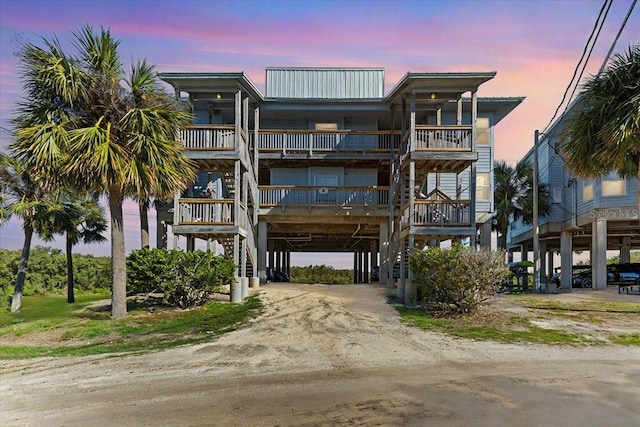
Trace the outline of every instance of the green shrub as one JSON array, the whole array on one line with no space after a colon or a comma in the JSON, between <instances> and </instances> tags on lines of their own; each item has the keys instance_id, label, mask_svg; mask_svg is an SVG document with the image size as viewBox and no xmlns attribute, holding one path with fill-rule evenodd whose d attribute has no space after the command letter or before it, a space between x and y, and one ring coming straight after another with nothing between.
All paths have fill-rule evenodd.
<instances>
[{"instance_id":1,"label":"green shrub","mask_svg":"<svg viewBox=\"0 0 640 427\"><path fill-rule=\"evenodd\" d=\"M25 280L24 295L40 295L60 292L67 287L66 255L59 249L38 246L31 249ZM110 257L96 257L89 255L73 254L74 279L75 289L88 290L111 287L111 272ZM21 250L0 249L0 293L12 294L20 261Z\"/></svg>"},{"instance_id":2,"label":"green shrub","mask_svg":"<svg viewBox=\"0 0 640 427\"><path fill-rule=\"evenodd\" d=\"M137 293L144 293L159 292L163 294L163 299L166 304L184 309L194 307L205 302L209 296L225 284L230 284L234 278L235 266L232 261L222 256L203 251L186 252L174 250L169 251L158 249L142 249L132 252L127 259L127 286L129 291Z\"/></svg>"},{"instance_id":3,"label":"green shrub","mask_svg":"<svg viewBox=\"0 0 640 427\"><path fill-rule=\"evenodd\" d=\"M410 258L410 267L413 276L412 280L421 291L422 301L427 308L443 314L460 314L473 312L479 304L485 301L495 294L496 288L509 271L502 252L496 252L485 249L479 250L464 247L455 243L450 249L443 249L435 247L413 253Z\"/></svg>"}]
</instances>

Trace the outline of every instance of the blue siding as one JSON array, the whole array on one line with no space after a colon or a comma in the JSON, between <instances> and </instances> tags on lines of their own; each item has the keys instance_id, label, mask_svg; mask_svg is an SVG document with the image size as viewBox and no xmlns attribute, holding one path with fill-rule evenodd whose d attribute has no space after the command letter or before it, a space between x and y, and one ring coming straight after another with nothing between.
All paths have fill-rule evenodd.
<instances>
[{"instance_id":1,"label":"blue siding","mask_svg":"<svg viewBox=\"0 0 640 427\"><path fill-rule=\"evenodd\" d=\"M377 185L378 171L375 169L344 169L344 186L373 186Z\"/></svg>"},{"instance_id":2,"label":"blue siding","mask_svg":"<svg viewBox=\"0 0 640 427\"><path fill-rule=\"evenodd\" d=\"M308 186L308 173L306 169L273 168L270 171L271 178L270 183L272 185L283 185Z\"/></svg>"}]
</instances>

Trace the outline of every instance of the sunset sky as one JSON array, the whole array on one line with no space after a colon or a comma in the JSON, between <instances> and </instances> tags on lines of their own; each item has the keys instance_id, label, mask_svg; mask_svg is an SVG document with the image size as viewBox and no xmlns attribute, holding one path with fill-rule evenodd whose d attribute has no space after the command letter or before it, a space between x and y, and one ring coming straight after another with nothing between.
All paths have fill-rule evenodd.
<instances>
[{"instance_id":1,"label":"sunset sky","mask_svg":"<svg viewBox=\"0 0 640 427\"><path fill-rule=\"evenodd\" d=\"M10 142L10 120L22 93L15 53L21 43L56 36L68 47L71 32L86 24L109 27L115 37L121 40L120 53L124 60L145 58L161 72L181 72L244 71L263 91L266 66L362 66L385 67L385 91L390 90L406 72L497 71L497 76L479 89L479 96L523 96L527 99L495 129L495 157L513 164L532 146L534 130L545 128L561 100L602 6L603 1L527 1L523 0L501 1L380 1L372 0L312 1L208 1L116 0L106 1L0 0L0 148L4 151ZM586 70L591 75L598 70L633 0L614 0ZM636 7L618 42L616 52L640 41L640 8ZM20 249L23 239L20 222L14 220L0 229L0 248ZM139 248L137 208L127 203L125 210L127 233L126 250ZM293 264L333 264L337 267L350 267L353 259L344 256L313 258L293 257ZM79 248L79 253L109 254L109 244Z\"/></svg>"}]
</instances>

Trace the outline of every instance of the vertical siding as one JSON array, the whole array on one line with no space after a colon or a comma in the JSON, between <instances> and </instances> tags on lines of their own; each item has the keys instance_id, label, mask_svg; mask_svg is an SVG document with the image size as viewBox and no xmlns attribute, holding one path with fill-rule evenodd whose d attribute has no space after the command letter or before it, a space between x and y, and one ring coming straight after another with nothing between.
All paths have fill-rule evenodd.
<instances>
[{"instance_id":1,"label":"vertical siding","mask_svg":"<svg viewBox=\"0 0 640 427\"><path fill-rule=\"evenodd\" d=\"M324 99L361 99L382 98L384 94L384 70L380 68L362 69L348 69L318 68L309 69L299 68L267 68L266 73L266 98Z\"/></svg>"}]
</instances>

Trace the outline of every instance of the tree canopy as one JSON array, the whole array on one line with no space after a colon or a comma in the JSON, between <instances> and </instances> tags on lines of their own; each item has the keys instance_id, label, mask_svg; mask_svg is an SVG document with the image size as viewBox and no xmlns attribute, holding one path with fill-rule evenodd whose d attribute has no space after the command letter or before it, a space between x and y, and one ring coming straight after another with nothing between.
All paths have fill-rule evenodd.
<instances>
[{"instance_id":1,"label":"tree canopy","mask_svg":"<svg viewBox=\"0 0 640 427\"><path fill-rule=\"evenodd\" d=\"M95 30L88 25L73 33L73 53L67 53L57 38L42 41L42 47L32 43L25 44L19 53L25 97L18 109L15 134L16 138L15 151L39 177L52 186L71 186L79 192L89 192L107 195L111 217L112 285L112 318L126 316L126 272L122 204L126 197L181 191L195 176L193 165L185 156L177 134L180 128L191 122L191 115L180 108L174 100L161 91L158 77L145 60L133 65L130 74L125 73L119 51L120 41L114 38L108 29Z\"/></svg>"}]
</instances>

